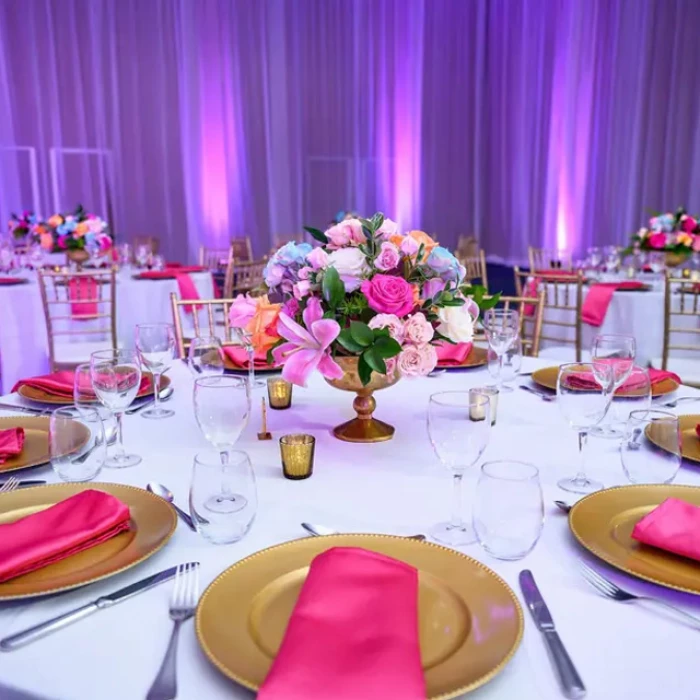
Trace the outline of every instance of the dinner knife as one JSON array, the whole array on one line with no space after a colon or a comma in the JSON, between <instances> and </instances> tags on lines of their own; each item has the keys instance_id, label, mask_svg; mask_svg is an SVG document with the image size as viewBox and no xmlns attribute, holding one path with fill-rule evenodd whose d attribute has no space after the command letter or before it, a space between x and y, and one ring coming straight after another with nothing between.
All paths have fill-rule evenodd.
<instances>
[{"instance_id":1,"label":"dinner knife","mask_svg":"<svg viewBox=\"0 0 700 700\"><path fill-rule=\"evenodd\" d=\"M547 606L535 582L532 572L528 570L522 570L519 575L519 582L526 603L537 627L543 636L565 697L574 700L585 697L586 689L555 628L555 624Z\"/></svg>"},{"instance_id":2,"label":"dinner knife","mask_svg":"<svg viewBox=\"0 0 700 700\"><path fill-rule=\"evenodd\" d=\"M0 651L12 651L20 648L49 634L86 617L99 610L109 607L171 579L175 576L178 567L174 566L129 585L105 596L100 597L85 605L0 640ZM199 562L192 562L195 566L199 566Z\"/></svg>"}]
</instances>

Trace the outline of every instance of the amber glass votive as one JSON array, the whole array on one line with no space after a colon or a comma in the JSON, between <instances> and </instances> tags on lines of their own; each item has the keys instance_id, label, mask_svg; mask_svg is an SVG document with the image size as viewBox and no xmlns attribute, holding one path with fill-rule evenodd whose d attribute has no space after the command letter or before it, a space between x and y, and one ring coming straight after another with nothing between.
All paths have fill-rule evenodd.
<instances>
[{"instance_id":1,"label":"amber glass votive","mask_svg":"<svg viewBox=\"0 0 700 700\"><path fill-rule=\"evenodd\" d=\"M315 445L315 439L312 435L304 434L293 434L280 437L280 449L284 476L289 479L296 480L306 479L312 474L313 468Z\"/></svg>"},{"instance_id":2,"label":"amber glass votive","mask_svg":"<svg viewBox=\"0 0 700 700\"><path fill-rule=\"evenodd\" d=\"M495 387L477 387L469 390L470 399L472 399L479 395L486 396L489 398L489 407L490 411L491 425L496 424L499 393L499 390ZM470 418L473 420L483 420L485 416L484 414L484 410L480 408L472 408L470 411Z\"/></svg>"},{"instance_id":3,"label":"amber glass votive","mask_svg":"<svg viewBox=\"0 0 700 700\"><path fill-rule=\"evenodd\" d=\"M271 378L267 380L268 398L270 408L278 410L289 408L291 406L293 385L281 378Z\"/></svg>"}]
</instances>

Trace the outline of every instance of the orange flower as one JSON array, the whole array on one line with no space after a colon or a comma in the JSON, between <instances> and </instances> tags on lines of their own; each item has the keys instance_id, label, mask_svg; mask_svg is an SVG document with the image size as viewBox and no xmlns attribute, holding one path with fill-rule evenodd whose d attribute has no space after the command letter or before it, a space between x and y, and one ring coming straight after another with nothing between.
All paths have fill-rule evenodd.
<instances>
[{"instance_id":1,"label":"orange flower","mask_svg":"<svg viewBox=\"0 0 700 700\"><path fill-rule=\"evenodd\" d=\"M49 251L53 249L54 245L53 235L51 233L43 232L40 235L40 244L42 248Z\"/></svg>"},{"instance_id":2,"label":"orange flower","mask_svg":"<svg viewBox=\"0 0 700 700\"><path fill-rule=\"evenodd\" d=\"M63 223L63 217L57 214L50 217L47 222L50 227L55 228L59 226Z\"/></svg>"},{"instance_id":3,"label":"orange flower","mask_svg":"<svg viewBox=\"0 0 700 700\"><path fill-rule=\"evenodd\" d=\"M74 237L81 237L85 235L89 230L88 225L84 222L79 222L76 226L74 233Z\"/></svg>"},{"instance_id":4,"label":"orange flower","mask_svg":"<svg viewBox=\"0 0 700 700\"><path fill-rule=\"evenodd\" d=\"M419 230L413 230L405 234L417 242L420 247L421 243L424 247L424 260L431 253L433 249L440 245L426 233Z\"/></svg>"},{"instance_id":5,"label":"orange flower","mask_svg":"<svg viewBox=\"0 0 700 700\"><path fill-rule=\"evenodd\" d=\"M277 322L281 308L281 304L277 303L270 303L266 295L255 298L256 306L255 315L245 328L251 335L251 342L256 351L266 351L276 343L280 337L277 332Z\"/></svg>"},{"instance_id":6,"label":"orange flower","mask_svg":"<svg viewBox=\"0 0 700 700\"><path fill-rule=\"evenodd\" d=\"M420 294L420 286L418 285L410 285L412 286L413 296L413 301L415 305L419 305L421 297Z\"/></svg>"}]
</instances>

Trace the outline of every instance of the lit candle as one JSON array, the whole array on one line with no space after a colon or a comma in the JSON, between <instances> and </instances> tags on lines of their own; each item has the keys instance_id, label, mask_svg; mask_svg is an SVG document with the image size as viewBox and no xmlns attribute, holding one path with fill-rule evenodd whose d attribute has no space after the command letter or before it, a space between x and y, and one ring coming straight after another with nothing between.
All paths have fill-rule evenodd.
<instances>
[{"instance_id":1,"label":"lit candle","mask_svg":"<svg viewBox=\"0 0 700 700\"><path fill-rule=\"evenodd\" d=\"M480 396L486 396L489 400L489 407L490 411L491 425L496 423L498 403L499 392L496 387L476 387L469 390L470 400L472 401ZM485 411L483 407L478 405L473 405L470 409L470 418L474 421L485 419Z\"/></svg>"}]
</instances>

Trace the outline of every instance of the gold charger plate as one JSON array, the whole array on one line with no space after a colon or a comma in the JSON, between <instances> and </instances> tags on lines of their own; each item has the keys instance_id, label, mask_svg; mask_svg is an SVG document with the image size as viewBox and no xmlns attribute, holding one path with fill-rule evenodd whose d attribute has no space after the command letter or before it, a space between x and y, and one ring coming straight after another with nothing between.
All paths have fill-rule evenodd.
<instances>
[{"instance_id":1,"label":"gold charger plate","mask_svg":"<svg viewBox=\"0 0 700 700\"><path fill-rule=\"evenodd\" d=\"M540 386L556 392L559 366L553 366L534 371L531 376L532 380ZM664 379L664 380L652 386L652 396L655 397L667 395L678 389L678 384L674 381L670 379ZM618 390L615 395L618 396L625 396L627 392L621 392Z\"/></svg>"},{"instance_id":2,"label":"gold charger plate","mask_svg":"<svg viewBox=\"0 0 700 700\"><path fill-rule=\"evenodd\" d=\"M49 417L6 417L0 419L0 430L10 429L20 427L25 430L25 439L22 451L19 455L7 459L0 467L0 473L18 470L48 463L50 458L49 449ZM90 430L76 420L73 424L73 442L70 453L77 451L85 445L90 438Z\"/></svg>"},{"instance_id":3,"label":"gold charger plate","mask_svg":"<svg viewBox=\"0 0 700 700\"><path fill-rule=\"evenodd\" d=\"M610 565L631 575L669 588L700 595L700 563L641 543L631 538L631 533L636 523L666 499L672 497L700 506L700 487L657 484L643 484L610 488L590 494L576 503L569 514L569 526L574 536L583 547Z\"/></svg>"},{"instance_id":4,"label":"gold charger plate","mask_svg":"<svg viewBox=\"0 0 700 700\"><path fill-rule=\"evenodd\" d=\"M462 364L457 365L450 363L444 363L438 362L437 368L449 370L452 369L462 369L482 366L488 364L488 349L474 346L466 359Z\"/></svg>"},{"instance_id":5,"label":"gold charger plate","mask_svg":"<svg viewBox=\"0 0 700 700\"><path fill-rule=\"evenodd\" d=\"M38 512L82 491L89 489L99 490L113 495L129 506L131 514L130 529L100 544L45 567L10 580L0 583L0 601L33 597L71 589L103 579L135 566L161 549L174 533L177 523L177 517L174 510L167 502L145 490L130 486L106 483L76 484L63 483L20 489L12 492L0 494L0 524L12 522L22 517Z\"/></svg>"},{"instance_id":6,"label":"gold charger plate","mask_svg":"<svg viewBox=\"0 0 700 700\"><path fill-rule=\"evenodd\" d=\"M225 675L249 689L258 691L277 652L310 564L315 556L334 546L361 547L393 557L416 567L419 572L419 627L421 654L429 700L447 700L485 684L502 670L515 653L523 634L522 610L514 593L501 578L481 563L456 551L432 544L395 536L343 534L297 540L263 550L242 560L219 575L206 590L197 609L196 630L199 643L211 662Z\"/></svg>"},{"instance_id":7,"label":"gold charger plate","mask_svg":"<svg viewBox=\"0 0 700 700\"><path fill-rule=\"evenodd\" d=\"M17 391L22 397L35 402L54 405L69 405L74 403L73 397L63 397L54 395L37 388L25 385L21 385ZM147 389L138 393L136 398L144 398L154 395L153 384L153 379L150 372L144 372L143 374L150 377L151 381ZM161 391L171 384L171 379L167 376L161 374L160 385ZM85 400L84 403L97 403L100 401L96 398L92 400Z\"/></svg>"},{"instance_id":8,"label":"gold charger plate","mask_svg":"<svg viewBox=\"0 0 700 700\"><path fill-rule=\"evenodd\" d=\"M679 425L681 433L681 454L684 459L700 463L700 439L696 432L696 427L700 422L700 415L683 415L679 417ZM660 448L670 452L674 451L675 446L669 446L665 440L652 429L654 425L647 425L645 432L646 438L655 445Z\"/></svg>"}]
</instances>

